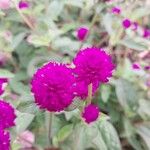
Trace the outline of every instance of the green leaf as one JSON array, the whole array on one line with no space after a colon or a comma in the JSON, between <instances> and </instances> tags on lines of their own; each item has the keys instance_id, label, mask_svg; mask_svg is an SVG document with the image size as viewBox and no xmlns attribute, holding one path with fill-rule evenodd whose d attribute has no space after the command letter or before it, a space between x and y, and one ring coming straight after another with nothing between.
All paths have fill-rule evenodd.
<instances>
[{"instance_id":1,"label":"green leaf","mask_svg":"<svg viewBox=\"0 0 150 150\"><path fill-rule=\"evenodd\" d=\"M60 129L60 131L58 133L57 137L59 142L62 142L63 141L72 133L73 129L73 124L68 124L70 125L67 125Z\"/></svg>"},{"instance_id":2,"label":"green leaf","mask_svg":"<svg viewBox=\"0 0 150 150\"><path fill-rule=\"evenodd\" d=\"M137 132L138 132L145 142L147 146L148 149L150 149L150 125L149 127L147 126L142 125L137 128Z\"/></svg>"},{"instance_id":3,"label":"green leaf","mask_svg":"<svg viewBox=\"0 0 150 150\"><path fill-rule=\"evenodd\" d=\"M13 78L14 76L14 74L9 71L5 69L0 69L0 78Z\"/></svg>"},{"instance_id":4,"label":"green leaf","mask_svg":"<svg viewBox=\"0 0 150 150\"><path fill-rule=\"evenodd\" d=\"M118 99L118 100L121 105L125 110L126 111L129 113L135 112L136 108L137 110L138 102L138 94L132 83L124 79L121 79L121 78L117 80L116 83L116 92ZM129 114L127 115L131 115L133 114ZM132 111L132 112L129 111L133 110Z\"/></svg>"},{"instance_id":5,"label":"green leaf","mask_svg":"<svg viewBox=\"0 0 150 150\"><path fill-rule=\"evenodd\" d=\"M126 137L128 141L132 146L135 150L143 150L143 149L140 142L139 141L136 135L136 131L134 127L131 123L127 118L124 118L123 121L125 132L125 137Z\"/></svg>"},{"instance_id":6,"label":"green leaf","mask_svg":"<svg viewBox=\"0 0 150 150\"><path fill-rule=\"evenodd\" d=\"M102 101L106 103L108 100L111 93L111 89L109 85L102 85L100 90L101 92Z\"/></svg>"},{"instance_id":7,"label":"green leaf","mask_svg":"<svg viewBox=\"0 0 150 150\"><path fill-rule=\"evenodd\" d=\"M107 146L107 149L110 150L121 150L121 146L119 138L117 133L115 129L111 123L107 121L104 121L99 123L99 127L102 137L105 142Z\"/></svg>"},{"instance_id":8,"label":"green leaf","mask_svg":"<svg viewBox=\"0 0 150 150\"><path fill-rule=\"evenodd\" d=\"M133 39L126 39L128 38L121 40L119 43L129 48L139 51L143 51L148 49L148 45L144 44L146 43L137 42Z\"/></svg>"},{"instance_id":9,"label":"green leaf","mask_svg":"<svg viewBox=\"0 0 150 150\"><path fill-rule=\"evenodd\" d=\"M17 112L16 127L16 132L19 133L20 133L26 130L34 118L34 115L32 114L26 113L22 113L18 111Z\"/></svg>"},{"instance_id":10,"label":"green leaf","mask_svg":"<svg viewBox=\"0 0 150 150\"><path fill-rule=\"evenodd\" d=\"M12 42L11 47L13 50L16 49L17 46L21 43L24 38L26 34L27 33L22 32L24 33L20 33L14 37Z\"/></svg>"}]
</instances>

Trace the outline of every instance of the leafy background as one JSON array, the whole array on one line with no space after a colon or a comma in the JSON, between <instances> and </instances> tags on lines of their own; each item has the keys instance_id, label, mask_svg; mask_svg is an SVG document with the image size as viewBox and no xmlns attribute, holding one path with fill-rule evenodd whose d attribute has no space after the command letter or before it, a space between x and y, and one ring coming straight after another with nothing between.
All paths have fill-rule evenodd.
<instances>
[{"instance_id":1,"label":"leafy background","mask_svg":"<svg viewBox=\"0 0 150 150\"><path fill-rule=\"evenodd\" d=\"M150 27L150 4L149 0L113 0L110 3L103 0L30 0L30 8L23 10L17 9L18 0L12 0L11 8L8 11L0 10L0 61L2 62L0 68L0 77L5 77L9 78L9 83L6 87L6 90L2 97L14 105L17 114L16 127L11 130L12 139L11 144L13 150L23 149L22 143L16 141L21 135L23 131L30 130L35 137L35 141L32 143L26 139L21 139L32 145L30 149L39 150L49 147L48 144L49 143L47 135L48 129L47 123L49 119L49 114L41 110L34 104L34 100L30 90L30 81L35 70L46 62L54 60L67 63L71 62L77 51L81 46L84 47L92 45L99 47L103 47L112 55L116 68L114 75L109 84L102 85L94 97L94 102L100 106L102 112L98 121L91 125L87 125L81 120L78 109L73 109L81 104L76 100L66 112L56 114L52 119L52 128L51 132L53 149L72 150L150 150L150 87L146 85L150 79L150 72L143 69L137 70L132 69L133 62L139 62L142 66L150 64L150 43L149 39L145 39L131 30L124 30L121 25L122 18L129 18L137 22L144 27ZM76 29L81 26L85 26L90 28L90 35L84 43L79 42L76 37ZM119 6L123 9L121 16L117 16L110 13L112 6ZM29 148L24 149L29 150Z\"/></svg>"}]
</instances>

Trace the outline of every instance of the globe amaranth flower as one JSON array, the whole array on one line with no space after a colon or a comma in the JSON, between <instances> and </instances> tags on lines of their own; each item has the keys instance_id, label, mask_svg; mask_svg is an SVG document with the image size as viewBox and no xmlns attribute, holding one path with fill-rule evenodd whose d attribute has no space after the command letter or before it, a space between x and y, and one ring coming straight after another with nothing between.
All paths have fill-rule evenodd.
<instances>
[{"instance_id":1,"label":"globe amaranth flower","mask_svg":"<svg viewBox=\"0 0 150 150\"><path fill-rule=\"evenodd\" d=\"M146 38L150 38L150 30L148 29L144 29L143 32L143 37Z\"/></svg>"},{"instance_id":2,"label":"globe amaranth flower","mask_svg":"<svg viewBox=\"0 0 150 150\"><path fill-rule=\"evenodd\" d=\"M150 66L145 66L144 69L146 70L150 70Z\"/></svg>"},{"instance_id":3,"label":"globe amaranth flower","mask_svg":"<svg viewBox=\"0 0 150 150\"><path fill-rule=\"evenodd\" d=\"M4 9L5 10L10 8L10 5L11 1L9 0L0 0L0 9Z\"/></svg>"},{"instance_id":4,"label":"globe amaranth flower","mask_svg":"<svg viewBox=\"0 0 150 150\"><path fill-rule=\"evenodd\" d=\"M0 78L0 95L3 94L4 90L3 84L4 86L5 82L6 84L8 80L5 78Z\"/></svg>"},{"instance_id":5,"label":"globe amaranth flower","mask_svg":"<svg viewBox=\"0 0 150 150\"><path fill-rule=\"evenodd\" d=\"M4 128L9 128L15 125L15 123L14 122L16 117L14 108L8 103L2 100L0 100L0 127L6 129Z\"/></svg>"},{"instance_id":6,"label":"globe amaranth flower","mask_svg":"<svg viewBox=\"0 0 150 150\"><path fill-rule=\"evenodd\" d=\"M113 7L111 10L112 13L117 15L118 14L122 13L121 12L121 9L118 7Z\"/></svg>"},{"instance_id":7,"label":"globe amaranth flower","mask_svg":"<svg viewBox=\"0 0 150 150\"><path fill-rule=\"evenodd\" d=\"M130 27L131 25L131 21L128 19L124 19L122 22L123 27L126 29Z\"/></svg>"},{"instance_id":8,"label":"globe amaranth flower","mask_svg":"<svg viewBox=\"0 0 150 150\"><path fill-rule=\"evenodd\" d=\"M25 0L21 0L19 3L19 9L24 9L29 8L29 2Z\"/></svg>"},{"instance_id":9,"label":"globe amaranth flower","mask_svg":"<svg viewBox=\"0 0 150 150\"><path fill-rule=\"evenodd\" d=\"M74 95L81 98L81 100L85 100L88 95L88 85L83 81L78 81L78 79L77 77L74 89ZM94 95L100 85L100 83L98 82L94 82L92 86L92 95Z\"/></svg>"},{"instance_id":10,"label":"globe amaranth flower","mask_svg":"<svg viewBox=\"0 0 150 150\"><path fill-rule=\"evenodd\" d=\"M82 27L78 29L77 32L77 36L78 40L83 41L86 37L89 31L89 29L85 27Z\"/></svg>"},{"instance_id":11,"label":"globe amaranth flower","mask_svg":"<svg viewBox=\"0 0 150 150\"><path fill-rule=\"evenodd\" d=\"M133 69L137 70L141 69L141 68L140 64L136 63L133 63L132 66Z\"/></svg>"},{"instance_id":12,"label":"globe amaranth flower","mask_svg":"<svg viewBox=\"0 0 150 150\"><path fill-rule=\"evenodd\" d=\"M88 123L88 124L97 120L99 116L100 112L99 108L98 107L98 106L91 104L87 106L84 108L83 114L82 112L82 117L83 117L86 123Z\"/></svg>"},{"instance_id":13,"label":"globe amaranth flower","mask_svg":"<svg viewBox=\"0 0 150 150\"><path fill-rule=\"evenodd\" d=\"M45 65L37 71L33 77L31 84L32 84L32 91L34 95L35 99L35 101L40 107L40 108L55 112L64 110L66 108L71 104L74 97L73 92L73 88L75 80L74 76L70 68L68 68L63 64L49 62L49 63Z\"/></svg>"},{"instance_id":14,"label":"globe amaranth flower","mask_svg":"<svg viewBox=\"0 0 150 150\"><path fill-rule=\"evenodd\" d=\"M107 55L105 51L99 48L93 47L89 47L91 48L86 48L80 51L74 59L73 62L76 67L73 69L76 77L76 94L82 98L87 96L88 90L88 85L92 83L93 87L93 94L99 86L101 82L108 82L108 78L112 76L112 72L114 68L111 57L108 55Z\"/></svg>"},{"instance_id":15,"label":"globe amaranth flower","mask_svg":"<svg viewBox=\"0 0 150 150\"><path fill-rule=\"evenodd\" d=\"M10 150L10 137L9 132L5 131L3 130L5 129L0 128L0 150Z\"/></svg>"},{"instance_id":16,"label":"globe amaranth flower","mask_svg":"<svg viewBox=\"0 0 150 150\"><path fill-rule=\"evenodd\" d=\"M138 23L137 22L133 22L131 25L132 30L136 31L138 28Z\"/></svg>"}]
</instances>

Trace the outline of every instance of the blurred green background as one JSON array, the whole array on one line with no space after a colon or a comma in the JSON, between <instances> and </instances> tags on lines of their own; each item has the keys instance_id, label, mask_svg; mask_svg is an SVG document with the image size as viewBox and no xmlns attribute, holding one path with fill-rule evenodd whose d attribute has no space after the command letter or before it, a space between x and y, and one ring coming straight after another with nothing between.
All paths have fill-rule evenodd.
<instances>
[{"instance_id":1,"label":"blurred green background","mask_svg":"<svg viewBox=\"0 0 150 150\"><path fill-rule=\"evenodd\" d=\"M150 150L150 70L144 70L144 66L150 65L150 40L143 37L132 30L124 30L121 23L124 18L128 18L139 23L140 26L150 28L150 0L111 0L111 3L104 0L29 0L30 7L26 9L20 10L17 5L20 0L12 0L10 9L4 10L0 10L0 77L4 77L9 78L9 82L2 97L14 105L17 113L16 127L11 130L12 140L12 150L41 150L48 147L47 126L48 114L38 109L34 102L30 89L30 81L35 70L46 62L54 60L59 62L70 63L80 47L85 47L93 45L97 47L101 47L107 50L112 56L113 60L116 65L116 69L112 78L109 83L101 86L94 97L94 102L98 104L101 109L101 115L98 121L92 125L87 125L80 120L78 109L74 109L79 106L80 102L76 100L69 109L70 111L59 113L53 116L52 133L52 148L46 150L55 150L55 148L66 150ZM90 33L86 41L82 43L76 39L76 29L82 26L90 28ZM19 140L24 142L17 142L17 139L23 137L22 133L27 130L30 130L30 134L36 138L32 143L28 138ZM111 13L111 8L115 6L121 7L121 15L115 15ZM141 65L141 69L134 69L132 66L135 62ZM30 148L26 148L24 143L28 143Z\"/></svg>"}]
</instances>

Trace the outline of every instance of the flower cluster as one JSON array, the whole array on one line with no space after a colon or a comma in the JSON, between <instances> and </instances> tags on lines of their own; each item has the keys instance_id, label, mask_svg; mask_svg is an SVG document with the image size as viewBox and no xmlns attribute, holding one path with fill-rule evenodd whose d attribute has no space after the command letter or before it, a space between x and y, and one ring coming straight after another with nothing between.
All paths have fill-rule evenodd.
<instances>
[{"instance_id":1,"label":"flower cluster","mask_svg":"<svg viewBox=\"0 0 150 150\"><path fill-rule=\"evenodd\" d=\"M37 71L34 75L32 80L31 83L31 90L33 94L35 99L35 103L42 109L45 109L52 112L58 112L66 109L72 102L75 96L77 96L85 100L88 95L88 87L91 83L92 85L92 92L93 96L100 84L103 83L108 82L108 78L112 76L112 72L114 68L111 58L105 51L99 48L94 47L91 47L80 50L79 52L73 60L73 63L74 67L70 67L69 65L62 64L54 62L50 62L45 65L39 69ZM88 124L89 123L94 121L98 118L99 112L99 110L97 106L89 105L87 108L86 106L82 116ZM92 115L87 115L90 114Z\"/></svg>"},{"instance_id":2,"label":"flower cluster","mask_svg":"<svg viewBox=\"0 0 150 150\"><path fill-rule=\"evenodd\" d=\"M9 132L8 132L4 129L7 129L14 126L15 124L14 122L16 117L14 108L8 103L3 100L0 100L0 150L10 150L10 141ZM0 81L0 95L3 94L4 91L3 86L4 83L7 83L8 79L4 78L1 78Z\"/></svg>"},{"instance_id":3,"label":"flower cluster","mask_svg":"<svg viewBox=\"0 0 150 150\"><path fill-rule=\"evenodd\" d=\"M71 69L66 67L66 65L57 63L53 63L51 62L45 65L36 72L34 76L31 85L32 83L32 92L34 93L35 101L40 107L41 108L46 109L50 111L61 111L63 110L70 105L74 97L73 92L73 87L75 82L75 78L74 77Z\"/></svg>"},{"instance_id":4,"label":"flower cluster","mask_svg":"<svg viewBox=\"0 0 150 150\"><path fill-rule=\"evenodd\" d=\"M124 18L122 21L122 25L124 29L132 29L133 31L137 31L137 33L139 33L142 37L146 38L150 38L150 29L144 28L139 26L137 22L133 21L128 18ZM117 7L113 7L111 10L112 13L116 15L121 15L121 8ZM142 35L141 33L142 30Z\"/></svg>"}]
</instances>

